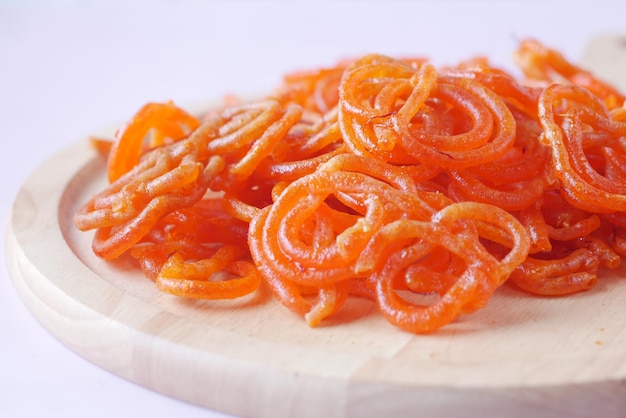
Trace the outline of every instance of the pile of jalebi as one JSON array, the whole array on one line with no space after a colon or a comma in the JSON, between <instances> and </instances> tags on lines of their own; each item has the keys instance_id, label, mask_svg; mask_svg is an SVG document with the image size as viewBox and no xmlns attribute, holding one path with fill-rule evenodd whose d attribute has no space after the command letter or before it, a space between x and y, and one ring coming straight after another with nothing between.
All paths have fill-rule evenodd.
<instances>
[{"instance_id":1,"label":"pile of jalebi","mask_svg":"<svg viewBox=\"0 0 626 418\"><path fill-rule=\"evenodd\" d=\"M517 78L479 58L451 67L437 68L424 59L397 59L375 54L339 63L335 67L289 74L275 91L258 101L230 103L197 118L170 103L147 103L109 143L98 141L98 147L108 153L109 186L79 209L74 220L80 230L96 230L92 250L107 261L129 253L162 291L192 299L232 299L253 293L267 285L278 301L314 326L339 311L349 297L371 299L390 323L414 333L430 332L485 306L496 289L508 280L527 292L542 295L564 295L589 289L596 283L600 269L617 267L626 250L626 111L622 94L535 40L524 40L514 55L524 75Z\"/></svg>"}]
</instances>

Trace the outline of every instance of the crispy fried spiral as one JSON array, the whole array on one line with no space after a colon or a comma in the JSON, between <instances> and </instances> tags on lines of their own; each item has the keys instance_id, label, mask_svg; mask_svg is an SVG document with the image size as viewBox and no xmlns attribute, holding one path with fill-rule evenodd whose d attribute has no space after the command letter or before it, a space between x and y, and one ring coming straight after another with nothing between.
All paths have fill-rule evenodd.
<instances>
[{"instance_id":1,"label":"crispy fried spiral","mask_svg":"<svg viewBox=\"0 0 626 418\"><path fill-rule=\"evenodd\" d=\"M231 299L251 294L266 285L280 303L315 327L342 309L348 297L370 300L393 325L412 333L431 332L486 305L496 290L507 281L532 294L563 295L590 289L599 279L603 268L616 268L626 253L626 116L623 94L535 40L524 40L515 55L526 77L521 80L479 58L441 69L422 58L393 58L376 53L345 61L329 68L288 74L278 89L257 101L229 103L198 118L169 103L148 103L119 131L113 141L93 140L101 153L108 153L107 175L111 183L77 210L74 223L82 230L95 230L93 250L101 258L112 259L129 254L160 290L182 297L201 299Z\"/></svg>"}]
</instances>

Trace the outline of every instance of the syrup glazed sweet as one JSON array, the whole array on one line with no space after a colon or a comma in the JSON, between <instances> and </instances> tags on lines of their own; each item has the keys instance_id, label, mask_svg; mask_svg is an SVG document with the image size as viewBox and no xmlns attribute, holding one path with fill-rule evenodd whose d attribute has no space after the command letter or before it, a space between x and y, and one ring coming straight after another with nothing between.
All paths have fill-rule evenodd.
<instances>
[{"instance_id":1,"label":"syrup glazed sweet","mask_svg":"<svg viewBox=\"0 0 626 418\"><path fill-rule=\"evenodd\" d=\"M107 261L129 253L159 289L182 297L202 299L231 299L250 294L267 285L279 302L315 327L341 309L347 298L355 297L373 300L390 323L412 333L430 332L485 306L496 289L508 280L531 294L564 295L590 289L597 281L600 268L616 268L626 253L626 113L623 94L535 40L524 40L514 55L525 77L519 79L479 58L440 70L424 59L398 59L374 54L339 63L335 67L289 74L274 92L255 102L230 103L197 118L171 103L148 103L109 142L95 141L98 150L107 154L109 186L84 204L75 215L75 225L82 230L95 230L93 251ZM411 294L440 295L433 303L416 303Z\"/></svg>"}]
</instances>

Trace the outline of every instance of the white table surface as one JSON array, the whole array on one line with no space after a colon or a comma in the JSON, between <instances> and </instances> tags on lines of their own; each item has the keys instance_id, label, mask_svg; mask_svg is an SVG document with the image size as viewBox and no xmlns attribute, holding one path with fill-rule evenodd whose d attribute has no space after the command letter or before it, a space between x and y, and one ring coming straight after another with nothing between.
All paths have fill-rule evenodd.
<instances>
[{"instance_id":1,"label":"white table surface","mask_svg":"<svg viewBox=\"0 0 626 418\"><path fill-rule=\"evenodd\" d=\"M281 74L295 69L329 65L341 58L371 52L393 55L420 55L432 58L438 64L451 64L478 54L488 55L496 64L512 69L511 54L519 38L536 37L574 59L580 56L589 38L600 35L626 33L626 3L619 1L452 1L248 1L145 1L68 1L49 2L0 0L0 215L5 225L16 191L36 167L59 150L105 126L127 120L144 102L172 100L183 106L219 98L228 93L244 94L268 91L278 84ZM3 255L0 262L0 416L5 417L222 417L226 415L173 400L121 379L89 363L60 344L29 313L13 287ZM4 240L0 246L4 255Z\"/></svg>"}]
</instances>

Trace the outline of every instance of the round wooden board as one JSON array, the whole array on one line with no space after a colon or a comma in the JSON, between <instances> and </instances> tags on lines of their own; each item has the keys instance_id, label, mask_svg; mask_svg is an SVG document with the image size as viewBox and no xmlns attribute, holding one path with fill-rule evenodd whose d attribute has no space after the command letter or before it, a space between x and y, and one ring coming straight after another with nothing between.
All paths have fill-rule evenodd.
<instances>
[{"instance_id":1,"label":"round wooden board","mask_svg":"<svg viewBox=\"0 0 626 418\"><path fill-rule=\"evenodd\" d=\"M516 416L543 417L622 416L626 408L626 330L624 326L626 287L623 270L605 273L594 290L563 298L534 298L506 284L498 291L485 309L461 319L432 335L410 335L388 324L369 300L351 300L336 318L313 330L263 292L234 302L189 301L160 293L127 258L111 264L94 257L90 249L92 235L75 230L71 219L77 207L105 185L104 164L83 140L56 155L31 176L15 199L7 236L8 263L16 287L29 309L56 338L96 365L153 390L226 413L249 417L369 417L392 416Z\"/></svg>"}]
</instances>

